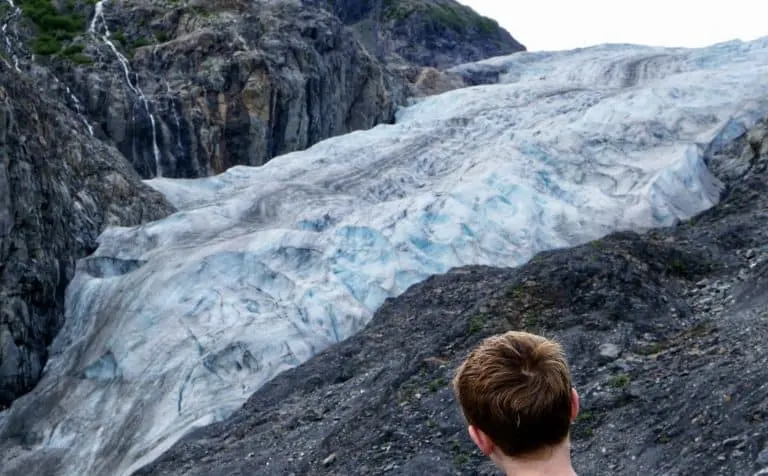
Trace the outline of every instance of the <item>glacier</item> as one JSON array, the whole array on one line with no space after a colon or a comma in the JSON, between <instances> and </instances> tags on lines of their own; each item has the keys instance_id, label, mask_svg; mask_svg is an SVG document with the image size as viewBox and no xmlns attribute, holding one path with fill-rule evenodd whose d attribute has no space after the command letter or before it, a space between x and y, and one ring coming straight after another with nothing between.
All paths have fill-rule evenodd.
<instances>
[{"instance_id":1,"label":"glacier","mask_svg":"<svg viewBox=\"0 0 768 476\"><path fill-rule=\"evenodd\" d=\"M179 207L179 212L163 220L132 228L110 228L101 235L97 252L81 261L66 294L66 325L56 339L40 385L0 415L0 440L5 453L0 474L17 474L44 465L54 475L127 475L152 460L196 427L226 418L265 382L363 328L384 300L431 276L462 265L518 266L542 250L573 246L618 230L672 225L716 204L723 185L706 169L705 152L730 141L768 113L768 37L751 42L734 41L699 49L656 48L632 45L605 45L571 51L520 53L459 67L467 71L498 71L499 84L476 86L422 99L399 112L396 123L327 140L307 150L282 156L260 167L235 167L220 175L196 180L155 179L147 182Z\"/></svg>"}]
</instances>

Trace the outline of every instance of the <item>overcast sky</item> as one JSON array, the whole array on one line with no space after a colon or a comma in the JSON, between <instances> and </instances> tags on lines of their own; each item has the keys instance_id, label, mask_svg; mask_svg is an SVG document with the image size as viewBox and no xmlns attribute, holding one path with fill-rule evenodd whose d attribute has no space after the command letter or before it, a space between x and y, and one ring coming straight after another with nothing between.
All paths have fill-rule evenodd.
<instances>
[{"instance_id":1,"label":"overcast sky","mask_svg":"<svg viewBox=\"0 0 768 476\"><path fill-rule=\"evenodd\" d=\"M733 39L750 40L768 35L768 0L729 0L725 1L703 0L632 0L524 0L519 2L508 0L459 0L485 15L495 19L531 51L542 50L560 50L605 43L637 43L645 45L699 47Z\"/></svg>"}]
</instances>

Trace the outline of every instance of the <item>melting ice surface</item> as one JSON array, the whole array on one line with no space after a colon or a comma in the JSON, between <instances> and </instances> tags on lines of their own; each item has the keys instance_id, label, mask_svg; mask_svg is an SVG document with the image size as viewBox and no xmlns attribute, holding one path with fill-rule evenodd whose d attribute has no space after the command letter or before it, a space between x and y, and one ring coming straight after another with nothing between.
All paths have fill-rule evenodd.
<instances>
[{"instance_id":1,"label":"melting ice surface","mask_svg":"<svg viewBox=\"0 0 768 476\"><path fill-rule=\"evenodd\" d=\"M523 53L466 67L502 70L501 84L464 89L429 98L401 111L397 123L325 141L306 151L282 156L259 168L236 167L219 176L197 180L158 179L150 182L182 210L168 218L142 227L109 229L101 237L99 251L82 263L67 293L67 324L56 342L42 382L0 419L0 436L22 436L28 446L7 452L3 473L34 466L50 459L62 461L57 474L127 474L150 461L192 428L226 417L269 379L361 329L385 299L434 274L467 264L519 266L540 250L571 246L620 229L669 225L714 205L721 186L701 160L705 147L737 137L768 110L768 38L750 43L733 42L695 51L612 45L559 53Z\"/></svg>"}]
</instances>

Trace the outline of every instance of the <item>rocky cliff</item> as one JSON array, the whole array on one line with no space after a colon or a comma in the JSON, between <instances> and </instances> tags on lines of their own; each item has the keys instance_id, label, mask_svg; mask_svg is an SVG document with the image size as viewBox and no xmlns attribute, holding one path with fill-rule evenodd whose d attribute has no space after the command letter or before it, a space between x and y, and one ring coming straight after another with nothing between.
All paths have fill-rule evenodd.
<instances>
[{"instance_id":1,"label":"rocky cliff","mask_svg":"<svg viewBox=\"0 0 768 476\"><path fill-rule=\"evenodd\" d=\"M276 155L304 148L325 138L393 120L396 106L404 100L404 86L358 43L337 17L328 12L290 2L259 2L133 1L72 2L62 5L34 0L19 1L19 13L5 13L6 30L11 33L6 56L19 60L22 71L28 67L31 55L49 70L35 73L58 78L70 90L61 96L91 124L96 136L116 146L142 176L194 177L215 174L237 164L260 165Z\"/></svg>"},{"instance_id":2,"label":"rocky cliff","mask_svg":"<svg viewBox=\"0 0 768 476\"><path fill-rule=\"evenodd\" d=\"M644 234L618 233L580 247L543 253L519 269L498 269L478 267L458 269L415 286L399 298L388 300L364 331L293 370L280 375L254 395L242 409L226 421L201 429L185 439L137 475L321 474L484 475L497 474L469 440L448 384L458 363L484 336L510 329L527 329L553 337L565 344L584 406L573 432L575 464L580 474L696 474L763 475L768 467L768 366L764 338L768 330L767 293L768 248L768 122L764 121L747 134L708 153L708 166L727 185L721 203L685 224Z\"/></svg>"},{"instance_id":3,"label":"rocky cliff","mask_svg":"<svg viewBox=\"0 0 768 476\"><path fill-rule=\"evenodd\" d=\"M71 111L61 104L46 97L42 86L0 62L0 409L33 386L39 378L47 358L46 348L63 324L64 290L74 272L76 260L96 248L98 235L107 226L129 226L166 216L172 208L161 195L142 184L138 175L118 151L91 137L87 129Z\"/></svg>"},{"instance_id":4,"label":"rocky cliff","mask_svg":"<svg viewBox=\"0 0 768 476\"><path fill-rule=\"evenodd\" d=\"M360 2L237 1L163 0L155 3L144 0L50 2L46 0L7 0L0 4L0 16L5 38L3 58L24 70L32 69L60 92L60 98L90 124L96 136L116 146L142 176L195 177L219 173L236 164L261 165L274 156L305 148L325 138L393 121L396 107L405 101L409 79L415 81L422 66L447 66L524 49L494 22L451 0Z\"/></svg>"},{"instance_id":5,"label":"rocky cliff","mask_svg":"<svg viewBox=\"0 0 768 476\"><path fill-rule=\"evenodd\" d=\"M237 164L259 165L277 155L304 148L326 138L393 120L396 107L403 99L402 86L347 33L341 21L323 10L307 8L287 2L195 2L159 4L137 1L103 4L103 15L95 17L84 53L94 60L93 66L78 66L66 77L96 127L97 134L113 141L144 177L155 176L190 177L217 174ZM129 59L132 83L126 81L125 67L112 47Z\"/></svg>"}]
</instances>

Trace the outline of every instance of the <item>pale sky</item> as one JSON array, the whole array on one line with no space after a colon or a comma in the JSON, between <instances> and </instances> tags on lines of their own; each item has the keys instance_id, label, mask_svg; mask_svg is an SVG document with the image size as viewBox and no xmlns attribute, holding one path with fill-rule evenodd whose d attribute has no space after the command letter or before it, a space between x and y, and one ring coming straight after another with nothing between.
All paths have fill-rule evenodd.
<instances>
[{"instance_id":1,"label":"pale sky","mask_svg":"<svg viewBox=\"0 0 768 476\"><path fill-rule=\"evenodd\" d=\"M725 1L703 0L632 0L525 0L521 1L501 0L458 0L484 15L495 19L531 51L570 49L604 43L632 43L656 46L700 47L734 39L751 40L768 35L768 0L729 0Z\"/></svg>"}]
</instances>

